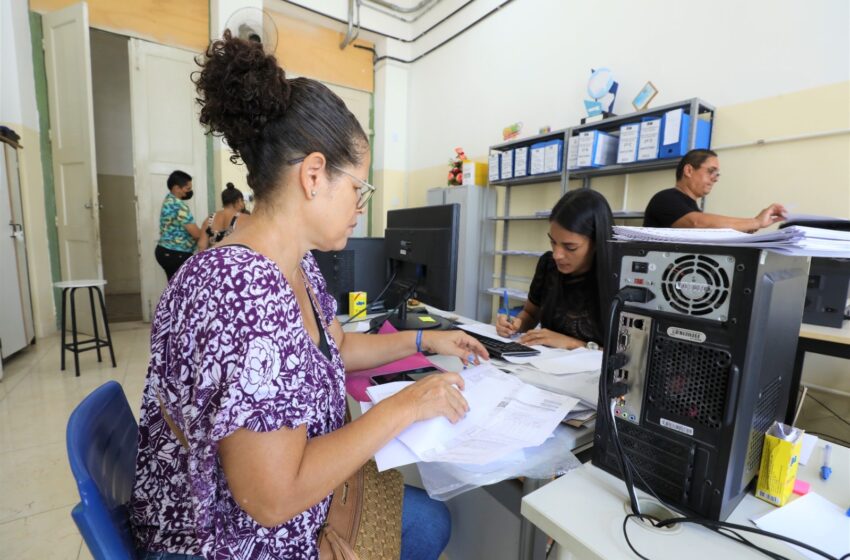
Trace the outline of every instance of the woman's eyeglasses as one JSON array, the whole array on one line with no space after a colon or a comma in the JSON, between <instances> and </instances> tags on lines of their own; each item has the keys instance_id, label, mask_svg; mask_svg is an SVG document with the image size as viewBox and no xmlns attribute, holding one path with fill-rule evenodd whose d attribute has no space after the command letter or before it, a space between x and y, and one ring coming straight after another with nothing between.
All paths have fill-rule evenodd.
<instances>
[{"instance_id":1,"label":"woman's eyeglasses","mask_svg":"<svg viewBox=\"0 0 850 560\"><path fill-rule=\"evenodd\" d=\"M357 186L359 197L357 203L357 209L363 209L371 198L376 189L373 185L335 166L330 166L335 168L338 171L350 177L357 183L358 187Z\"/></svg>"},{"instance_id":2,"label":"woman's eyeglasses","mask_svg":"<svg viewBox=\"0 0 850 560\"><path fill-rule=\"evenodd\" d=\"M376 189L373 185L336 166L332 165L330 166L351 178L357 183L358 197L356 209L364 209L374 193ZM306 157L300 157L287 162L288 164L293 165L303 162Z\"/></svg>"}]
</instances>

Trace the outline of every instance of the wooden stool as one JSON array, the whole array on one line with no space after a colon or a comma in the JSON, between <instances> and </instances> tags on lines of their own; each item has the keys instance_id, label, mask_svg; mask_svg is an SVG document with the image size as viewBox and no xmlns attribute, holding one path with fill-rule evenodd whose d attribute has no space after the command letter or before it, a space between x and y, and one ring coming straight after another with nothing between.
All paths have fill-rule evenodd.
<instances>
[{"instance_id":1,"label":"wooden stool","mask_svg":"<svg viewBox=\"0 0 850 560\"><path fill-rule=\"evenodd\" d=\"M63 289L61 314L62 328L61 359L61 370L65 371L65 353L66 349L74 353L75 370L76 376L80 376L79 363L79 353L91 350L97 350L98 363L102 361L101 348L108 346L113 367L117 367L113 349L104 300L101 288L107 281L100 279L93 280L76 280L56 282L54 287ZM78 340L75 298L75 291L80 288L88 289L94 333L94 338L85 340ZM106 339L101 339L98 327L94 301L94 292L97 292L103 321L106 333ZM66 343L67 322L66 317L66 297L70 293L72 343Z\"/></svg>"}]
</instances>

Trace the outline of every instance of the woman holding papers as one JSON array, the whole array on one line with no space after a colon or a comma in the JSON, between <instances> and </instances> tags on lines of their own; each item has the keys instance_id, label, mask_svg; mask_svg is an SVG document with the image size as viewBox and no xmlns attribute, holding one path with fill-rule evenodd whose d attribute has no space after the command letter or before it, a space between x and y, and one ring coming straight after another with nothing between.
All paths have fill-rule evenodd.
<instances>
[{"instance_id":1,"label":"woman holding papers","mask_svg":"<svg viewBox=\"0 0 850 560\"><path fill-rule=\"evenodd\" d=\"M197 78L202 123L221 136L245 164L257 204L251 221L210 250L197 254L184 265L159 302L152 328L150 362L139 424L139 446L130 518L140 558L279 558L317 559L317 540L328 511L332 490L354 473L383 446L415 421L443 416L456 423L469 408L462 394L463 379L455 373L429 376L381 402L353 422L343 425L346 393L343 371L371 368L422 350L459 356L464 363L487 355L479 343L460 331L373 335L344 333L334 316L336 305L309 250L342 250L374 188L363 179L368 175L370 152L366 134L341 100L321 83L304 78L290 79L259 43L236 39L227 34L210 45ZM403 557L436 559L450 536L450 518L444 504L429 499L421 490L405 489L401 548Z\"/></svg>"},{"instance_id":2,"label":"woman holding papers","mask_svg":"<svg viewBox=\"0 0 850 560\"><path fill-rule=\"evenodd\" d=\"M603 336L602 314L607 308L610 297L606 272L609 259L608 241L611 237L612 213L604 197L596 191L582 189L569 192L560 199L550 214L549 240L552 250L540 257L523 310L515 317L499 315L496 325L497 334L506 337L521 333L520 343L532 345L540 344L552 347L571 349L582 347L598 348Z\"/></svg>"},{"instance_id":3,"label":"woman holding papers","mask_svg":"<svg viewBox=\"0 0 850 560\"><path fill-rule=\"evenodd\" d=\"M705 149L696 149L688 152L680 161L677 167L675 187L660 191L653 196L645 210L644 227L675 228L729 228L745 232L753 232L784 220L787 213L783 206L775 203L770 205L753 218L738 218L702 212L697 203L699 199L709 194L720 176L719 160L715 152Z\"/></svg>"}]
</instances>

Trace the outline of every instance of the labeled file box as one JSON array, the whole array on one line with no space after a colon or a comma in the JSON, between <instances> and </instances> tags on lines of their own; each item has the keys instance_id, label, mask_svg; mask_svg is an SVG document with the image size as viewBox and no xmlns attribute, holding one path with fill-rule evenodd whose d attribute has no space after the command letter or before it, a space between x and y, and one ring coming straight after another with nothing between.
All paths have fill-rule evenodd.
<instances>
[{"instance_id":1,"label":"labeled file box","mask_svg":"<svg viewBox=\"0 0 850 560\"><path fill-rule=\"evenodd\" d=\"M501 166L500 179L502 180L509 179L513 178L513 157L514 151L512 150L503 151L500 157L501 162Z\"/></svg>"},{"instance_id":2,"label":"labeled file box","mask_svg":"<svg viewBox=\"0 0 850 560\"><path fill-rule=\"evenodd\" d=\"M563 144L563 140L552 140L545 142L540 142L532 145L530 149L530 155L531 162L529 168L529 172L531 175L560 172L562 170Z\"/></svg>"},{"instance_id":3,"label":"labeled file box","mask_svg":"<svg viewBox=\"0 0 850 560\"><path fill-rule=\"evenodd\" d=\"M528 157L529 149L527 146L514 149L514 177L523 177L528 175L529 160Z\"/></svg>"},{"instance_id":4,"label":"labeled file box","mask_svg":"<svg viewBox=\"0 0 850 560\"><path fill-rule=\"evenodd\" d=\"M545 143L542 142L531 145L530 150L530 158L529 171L530 175L535 175L544 173L544 163L545 155L544 153Z\"/></svg>"},{"instance_id":5,"label":"labeled file box","mask_svg":"<svg viewBox=\"0 0 850 560\"><path fill-rule=\"evenodd\" d=\"M660 143L660 135L662 118L648 118L643 120L640 124L638 147L638 161L654 160L658 158Z\"/></svg>"},{"instance_id":6,"label":"labeled file box","mask_svg":"<svg viewBox=\"0 0 850 560\"><path fill-rule=\"evenodd\" d=\"M658 157L663 158L681 157L689 151L689 138L691 122L691 116L685 113L683 109L679 108L668 112L663 115L661 139ZM694 149L708 149L710 141L711 125L709 121L696 118L696 135Z\"/></svg>"},{"instance_id":7,"label":"labeled file box","mask_svg":"<svg viewBox=\"0 0 850 560\"><path fill-rule=\"evenodd\" d=\"M640 123L633 123L624 125L620 127L620 136L618 148L617 161L618 164L631 163L637 161L638 150Z\"/></svg>"},{"instance_id":8,"label":"labeled file box","mask_svg":"<svg viewBox=\"0 0 850 560\"><path fill-rule=\"evenodd\" d=\"M544 143L544 173L553 173L562 171L563 151L563 140L552 140Z\"/></svg>"},{"instance_id":9,"label":"labeled file box","mask_svg":"<svg viewBox=\"0 0 850 560\"><path fill-rule=\"evenodd\" d=\"M488 176L490 182L497 182L500 178L500 152L490 152L488 159L488 166L489 172Z\"/></svg>"},{"instance_id":10,"label":"labeled file box","mask_svg":"<svg viewBox=\"0 0 850 560\"><path fill-rule=\"evenodd\" d=\"M567 159L567 169L572 170L577 169L578 147L579 140L579 136L575 135L570 137L568 142Z\"/></svg>"},{"instance_id":11,"label":"labeled file box","mask_svg":"<svg viewBox=\"0 0 850 560\"><path fill-rule=\"evenodd\" d=\"M579 135L577 165L580 168L595 167L601 167L615 163L617 155L618 140L615 136L596 130L581 132Z\"/></svg>"}]
</instances>

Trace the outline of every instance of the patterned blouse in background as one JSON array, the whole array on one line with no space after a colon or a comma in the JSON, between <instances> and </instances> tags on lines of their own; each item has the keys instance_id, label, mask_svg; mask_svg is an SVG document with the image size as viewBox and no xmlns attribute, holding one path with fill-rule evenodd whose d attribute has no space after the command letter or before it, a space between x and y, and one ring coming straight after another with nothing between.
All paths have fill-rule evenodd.
<instances>
[{"instance_id":1,"label":"patterned blouse in background","mask_svg":"<svg viewBox=\"0 0 850 560\"><path fill-rule=\"evenodd\" d=\"M142 402L136 475L131 505L131 517L137 549L198 555L215 559L317 559L317 536L329 508L329 497L279 526L264 529L239 507L232 496L217 456L219 442L239 428L263 432L306 425L309 439L342 427L344 415L344 367L332 336L327 337L332 359L327 359L308 336L291 287L272 261L244 246L232 245L209 250L192 257L179 271L158 304L151 335L151 360ZM333 319L337 307L310 252L300 263L328 324ZM189 451L182 447L160 414L159 399L189 442Z\"/></svg>"},{"instance_id":2,"label":"patterned blouse in background","mask_svg":"<svg viewBox=\"0 0 850 560\"><path fill-rule=\"evenodd\" d=\"M179 199L169 192L164 199L160 216L160 237L158 245L168 250L192 253L195 249L196 241L189 233L184 226L194 222L194 218L189 207L183 200Z\"/></svg>"}]
</instances>

